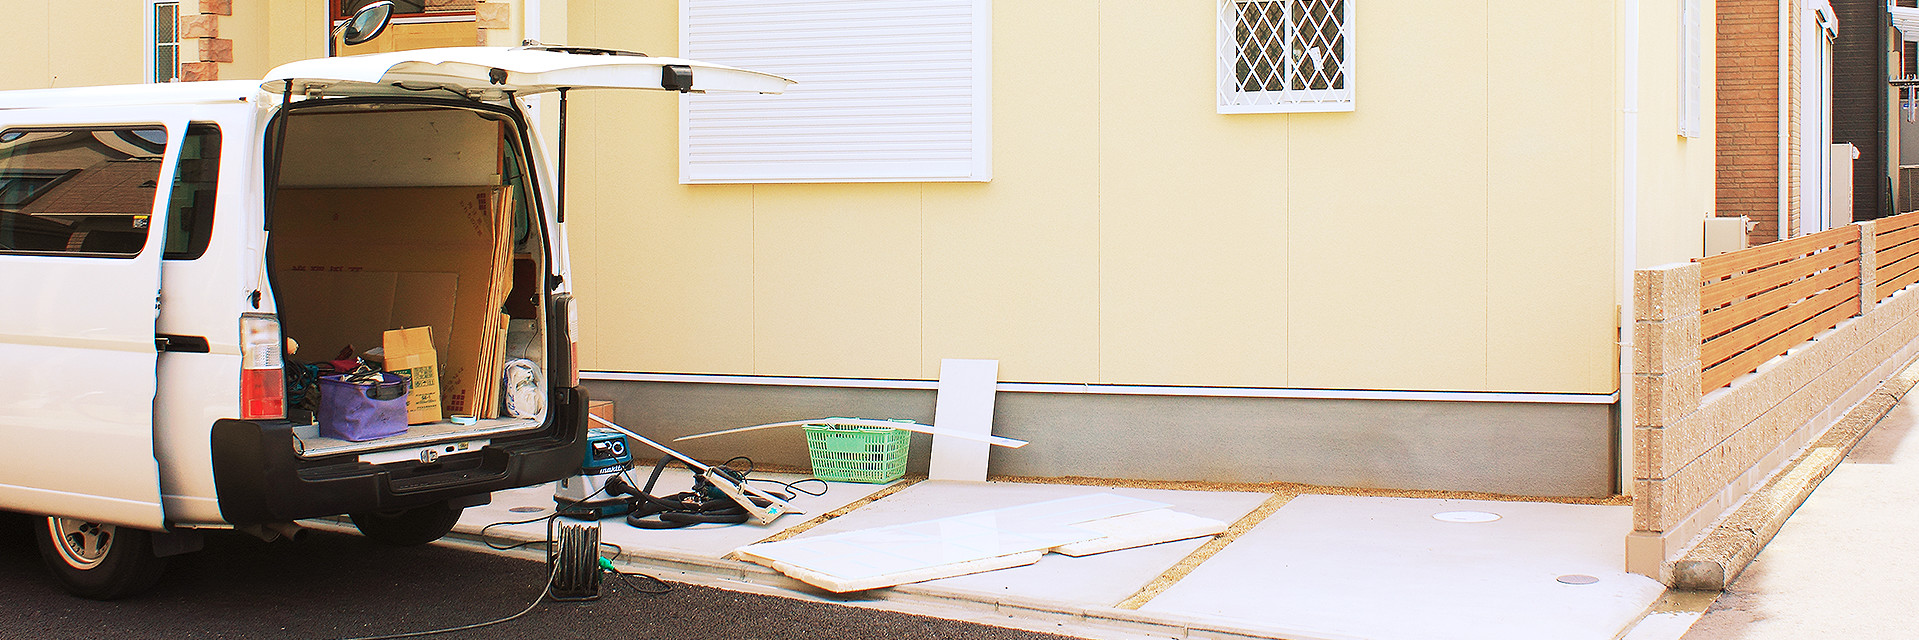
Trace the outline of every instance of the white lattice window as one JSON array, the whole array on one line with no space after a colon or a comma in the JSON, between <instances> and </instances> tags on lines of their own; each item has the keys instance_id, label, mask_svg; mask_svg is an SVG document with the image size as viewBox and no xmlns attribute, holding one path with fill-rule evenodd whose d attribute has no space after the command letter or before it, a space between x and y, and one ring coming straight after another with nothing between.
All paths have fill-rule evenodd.
<instances>
[{"instance_id":1,"label":"white lattice window","mask_svg":"<svg viewBox=\"0 0 1919 640\"><path fill-rule=\"evenodd\" d=\"M1218 112L1223 113L1260 113L1344 111L1354 110L1353 73L1353 0L1221 0L1218 11Z\"/></svg>"},{"instance_id":2,"label":"white lattice window","mask_svg":"<svg viewBox=\"0 0 1919 640\"><path fill-rule=\"evenodd\" d=\"M180 2L150 2L148 8L148 31L151 35L147 55L149 71L148 78L150 82L171 82L179 79L181 58L180 53L179 22Z\"/></svg>"}]
</instances>

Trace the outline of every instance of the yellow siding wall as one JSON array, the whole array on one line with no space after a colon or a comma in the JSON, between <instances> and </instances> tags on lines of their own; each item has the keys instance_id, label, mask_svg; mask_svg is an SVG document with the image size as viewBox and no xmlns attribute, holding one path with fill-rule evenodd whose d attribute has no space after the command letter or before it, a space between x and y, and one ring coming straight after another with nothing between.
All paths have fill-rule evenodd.
<instances>
[{"instance_id":1,"label":"yellow siding wall","mask_svg":"<svg viewBox=\"0 0 1919 640\"><path fill-rule=\"evenodd\" d=\"M1065 0L993 5L993 182L973 184L678 185L676 100L658 95L581 97L574 106L576 174L569 197L576 279L584 302L587 368L629 371L908 378L936 378L941 357L997 358L1005 380L1144 384L1610 393L1616 386L1614 337L1618 210L1617 7L1610 3L1364 1L1357 4L1356 111L1330 114L1218 115L1214 109L1214 13L1211 3L1129 3ZM1697 254L1700 210L1671 200L1709 188L1710 155L1703 141L1675 147L1670 115L1640 143L1663 154L1642 180L1642 226L1671 227L1671 236L1644 242L1642 263ZM676 54L677 23L671 12L624 2L570 0L568 42ZM1677 0L1645 0L1647 30L1672 41ZM1646 111L1673 110L1668 90L1645 92ZM1643 59L1645 69L1672 69L1675 49Z\"/></svg>"},{"instance_id":2,"label":"yellow siding wall","mask_svg":"<svg viewBox=\"0 0 1919 640\"><path fill-rule=\"evenodd\" d=\"M139 0L116 0L85 2L62 0L8 0L0 5L13 28L4 47L4 63L0 63L0 89L22 89L136 83L145 81L144 50L148 39L143 20L149 5ZM86 47L77 51L74 42L86 42Z\"/></svg>"},{"instance_id":3,"label":"yellow siding wall","mask_svg":"<svg viewBox=\"0 0 1919 640\"><path fill-rule=\"evenodd\" d=\"M1703 136L1689 139L1678 135L1679 65L1672 59L1655 53L1679 50L1678 31L1672 27L1681 0L1641 0L1643 51L1640 69L1640 166L1637 268L1688 260L1703 254L1704 219L1713 215L1713 169L1714 67L1710 48L1702 61L1705 83L1701 88ZM1713 0L1700 0L1703 15L1712 16ZM1711 20L1706 20L1706 43L1712 42Z\"/></svg>"}]
</instances>

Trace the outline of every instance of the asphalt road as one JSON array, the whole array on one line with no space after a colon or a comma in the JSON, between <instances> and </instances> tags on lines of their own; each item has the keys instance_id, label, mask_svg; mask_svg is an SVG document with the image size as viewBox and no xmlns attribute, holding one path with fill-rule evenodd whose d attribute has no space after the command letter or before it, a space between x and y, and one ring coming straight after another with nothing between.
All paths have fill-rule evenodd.
<instances>
[{"instance_id":1,"label":"asphalt road","mask_svg":"<svg viewBox=\"0 0 1919 640\"><path fill-rule=\"evenodd\" d=\"M356 536L316 531L296 542L266 543L240 533L209 535L205 551L176 558L157 589L130 599L104 603L69 597L46 575L30 532L31 519L0 513L0 640L175 638L338 638L426 630L492 620L522 611L540 591L548 573L542 562L437 546L393 549ZM927 638L997 640L1055 639L1060 637L939 619L676 584L666 594L644 594L609 577L600 600L580 603L546 601L520 619L489 627L428 637L465 640L538 638L542 640L570 638L778 640L782 639L891 640Z\"/></svg>"}]
</instances>

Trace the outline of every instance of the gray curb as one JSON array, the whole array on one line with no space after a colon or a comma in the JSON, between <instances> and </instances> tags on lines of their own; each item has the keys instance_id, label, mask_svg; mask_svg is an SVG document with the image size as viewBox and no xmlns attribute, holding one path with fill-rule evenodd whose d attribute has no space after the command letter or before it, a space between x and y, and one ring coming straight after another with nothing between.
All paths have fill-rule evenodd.
<instances>
[{"instance_id":1,"label":"gray curb","mask_svg":"<svg viewBox=\"0 0 1919 640\"><path fill-rule=\"evenodd\" d=\"M1718 522L1666 568L1670 586L1681 590L1724 591L1749 565L1793 513L1844 459L1847 453L1919 382L1919 363L1909 363L1904 370L1884 382L1792 460L1759 489L1748 495L1742 504Z\"/></svg>"}]
</instances>

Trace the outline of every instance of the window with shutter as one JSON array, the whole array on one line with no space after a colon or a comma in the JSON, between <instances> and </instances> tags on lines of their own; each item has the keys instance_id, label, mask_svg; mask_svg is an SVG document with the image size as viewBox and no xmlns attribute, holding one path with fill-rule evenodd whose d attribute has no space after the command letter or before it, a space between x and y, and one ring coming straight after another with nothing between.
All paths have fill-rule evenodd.
<instances>
[{"instance_id":1,"label":"window with shutter","mask_svg":"<svg viewBox=\"0 0 1919 640\"><path fill-rule=\"evenodd\" d=\"M682 56L778 74L797 81L784 95L685 95L681 107L681 182L700 183L984 181L990 180L989 0L682 0Z\"/></svg>"},{"instance_id":2,"label":"window with shutter","mask_svg":"<svg viewBox=\"0 0 1919 640\"><path fill-rule=\"evenodd\" d=\"M1263 113L1349 111L1354 109L1352 46L1354 0L1221 0L1218 6L1218 113Z\"/></svg>"},{"instance_id":3,"label":"window with shutter","mask_svg":"<svg viewBox=\"0 0 1919 640\"><path fill-rule=\"evenodd\" d=\"M1700 0L1681 0L1681 35L1679 105L1679 134L1686 137L1697 137L1701 135L1702 98L1701 93L1702 73L1702 43L1700 7Z\"/></svg>"}]
</instances>

